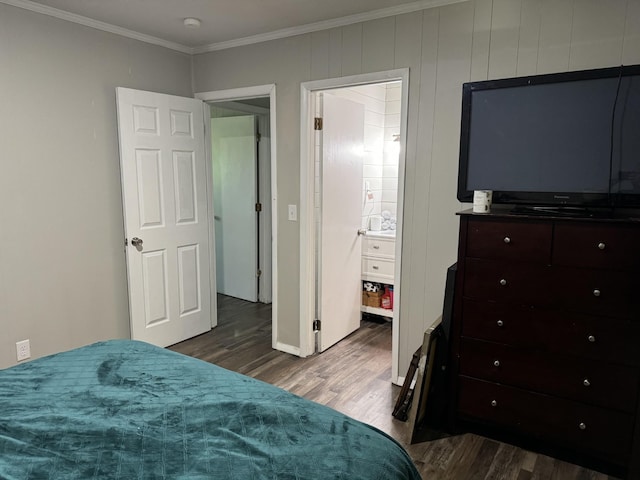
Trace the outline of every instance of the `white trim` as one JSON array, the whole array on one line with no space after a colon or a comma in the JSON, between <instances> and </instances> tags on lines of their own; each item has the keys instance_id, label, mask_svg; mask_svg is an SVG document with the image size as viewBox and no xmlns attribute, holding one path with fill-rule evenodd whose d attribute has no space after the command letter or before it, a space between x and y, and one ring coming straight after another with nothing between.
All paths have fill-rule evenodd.
<instances>
[{"instance_id":1,"label":"white trim","mask_svg":"<svg viewBox=\"0 0 640 480\"><path fill-rule=\"evenodd\" d=\"M205 168L207 179L207 214L209 221L209 252L210 264L209 268L210 284L210 304L211 328L215 328L218 324L217 311L217 289L216 266L216 246L214 230L214 213L213 190L213 180L211 159L212 159L210 108L206 102L203 102L203 119L205 135L204 141L205 145L206 164Z\"/></svg>"},{"instance_id":2,"label":"white trim","mask_svg":"<svg viewBox=\"0 0 640 480\"><path fill-rule=\"evenodd\" d=\"M177 51L188 54L193 54L193 48L181 44L131 30L76 14L65 11L27 0L0 0L1 3L28 10L92 28L143 42L156 45Z\"/></svg>"},{"instance_id":3,"label":"white trim","mask_svg":"<svg viewBox=\"0 0 640 480\"><path fill-rule=\"evenodd\" d=\"M409 97L409 69L404 69L402 84L401 101L400 148L398 170L398 185L396 215L397 219L396 226L395 257L394 268L395 266L394 276L395 280L393 313L394 317L392 328L392 348L395 354L392 359L392 381L397 385L403 385L404 379L400 382L399 361L400 356L399 345L400 330L398 322L400 310L402 289L400 284L401 274L403 229L404 219L405 178L407 134L409 107L408 99Z\"/></svg>"},{"instance_id":4,"label":"white trim","mask_svg":"<svg viewBox=\"0 0 640 480\"><path fill-rule=\"evenodd\" d=\"M300 356L305 357L315 353L315 344L312 323L315 318L315 265L314 256L316 241L315 230L314 187L315 183L314 154L314 140L312 130L313 118L316 104L312 101L314 89L308 88L307 83L301 83L301 108L300 143L300 263Z\"/></svg>"},{"instance_id":5,"label":"white trim","mask_svg":"<svg viewBox=\"0 0 640 480\"><path fill-rule=\"evenodd\" d=\"M257 86L195 93L194 97L207 102L238 100L238 99L268 96L270 100L271 155L271 189L272 245L272 348L292 353L289 346L277 342L278 334L278 277L277 246L278 242L277 227L278 223L277 208L277 153L276 102L276 84L271 84Z\"/></svg>"},{"instance_id":6,"label":"white trim","mask_svg":"<svg viewBox=\"0 0 640 480\"><path fill-rule=\"evenodd\" d=\"M272 94L275 95L275 84L267 84L256 86L244 87L213 91L197 93L194 94L195 97L207 102L228 101L260 97L270 97ZM271 105L272 108L271 113L273 117L273 109L274 105Z\"/></svg>"},{"instance_id":7,"label":"white trim","mask_svg":"<svg viewBox=\"0 0 640 480\"><path fill-rule=\"evenodd\" d=\"M297 347L290 345L278 342L277 342L274 348L285 353L291 354L296 356L300 356L300 349Z\"/></svg>"},{"instance_id":8,"label":"white trim","mask_svg":"<svg viewBox=\"0 0 640 480\"><path fill-rule=\"evenodd\" d=\"M414 2L357 14L347 16L278 30L261 34L195 47L191 50L193 54L198 54L221 50L258 43L315 32L388 17L451 4L464 2L469 0L419 0Z\"/></svg>"},{"instance_id":9,"label":"white trim","mask_svg":"<svg viewBox=\"0 0 640 480\"><path fill-rule=\"evenodd\" d=\"M397 216L397 224L395 245L394 302L392 330L392 383L401 384L398 374L399 355L399 332L401 281L401 263L405 172L409 81L409 68L393 70L305 82L301 83L300 172L300 331L300 355L304 357L314 353L314 341L312 323L315 313L315 266L314 257L316 248L314 204L314 145L312 128L313 106L311 99L317 91L398 80L402 81L400 139L401 149L399 157Z\"/></svg>"},{"instance_id":10,"label":"white trim","mask_svg":"<svg viewBox=\"0 0 640 480\"><path fill-rule=\"evenodd\" d=\"M1 3L57 18L147 43L156 45L180 52L193 55L264 42L354 24L413 12L467 1L469 0L420 0L410 3L308 24L286 28L270 32L210 44L201 46L191 47L135 31L41 4L28 0L0 0Z\"/></svg>"}]
</instances>

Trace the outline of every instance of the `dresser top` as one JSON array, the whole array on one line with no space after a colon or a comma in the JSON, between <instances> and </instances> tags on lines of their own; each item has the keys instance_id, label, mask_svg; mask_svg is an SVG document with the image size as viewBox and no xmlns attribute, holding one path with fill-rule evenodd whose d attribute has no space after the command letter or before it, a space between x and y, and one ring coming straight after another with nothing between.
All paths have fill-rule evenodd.
<instances>
[{"instance_id":1,"label":"dresser top","mask_svg":"<svg viewBox=\"0 0 640 480\"><path fill-rule=\"evenodd\" d=\"M536 219L578 221L584 222L586 221L640 224L640 211L636 210L585 210L569 208L555 210L551 207L518 208L502 206L493 206L489 213L476 213L471 209L464 210L457 213L457 215L491 218L507 218L512 220L523 219Z\"/></svg>"}]
</instances>

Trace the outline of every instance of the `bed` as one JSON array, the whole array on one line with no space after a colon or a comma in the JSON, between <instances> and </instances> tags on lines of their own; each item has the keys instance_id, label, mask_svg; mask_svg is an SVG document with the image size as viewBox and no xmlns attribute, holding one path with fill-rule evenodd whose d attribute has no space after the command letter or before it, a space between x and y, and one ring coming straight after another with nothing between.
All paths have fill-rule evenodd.
<instances>
[{"instance_id":1,"label":"bed","mask_svg":"<svg viewBox=\"0 0 640 480\"><path fill-rule=\"evenodd\" d=\"M312 479L413 480L421 478L404 449L386 434L327 407L317 404L265 383L187 356L137 341L115 340L95 344L36 360L0 371L0 479L176 478L181 479Z\"/></svg>"}]
</instances>

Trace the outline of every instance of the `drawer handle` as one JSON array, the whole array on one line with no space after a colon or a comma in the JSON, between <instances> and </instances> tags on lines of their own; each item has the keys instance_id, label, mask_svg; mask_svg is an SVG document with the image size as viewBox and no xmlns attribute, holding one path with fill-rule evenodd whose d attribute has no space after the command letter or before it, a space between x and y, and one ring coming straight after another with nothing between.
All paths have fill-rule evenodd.
<instances>
[{"instance_id":1,"label":"drawer handle","mask_svg":"<svg viewBox=\"0 0 640 480\"><path fill-rule=\"evenodd\" d=\"M501 320L497 320L497 322L496 322L498 327L502 327L504 326L504 322Z\"/></svg>"},{"instance_id":2,"label":"drawer handle","mask_svg":"<svg viewBox=\"0 0 640 480\"><path fill-rule=\"evenodd\" d=\"M499 360L495 360L493 363L493 364L495 367L499 367L500 366L500 362Z\"/></svg>"},{"instance_id":3,"label":"drawer handle","mask_svg":"<svg viewBox=\"0 0 640 480\"><path fill-rule=\"evenodd\" d=\"M377 270L380 268L376 265L374 265L373 264L372 269Z\"/></svg>"},{"instance_id":4,"label":"drawer handle","mask_svg":"<svg viewBox=\"0 0 640 480\"><path fill-rule=\"evenodd\" d=\"M507 244L511 243L511 241L510 237L506 236L503 240L505 244Z\"/></svg>"},{"instance_id":5,"label":"drawer handle","mask_svg":"<svg viewBox=\"0 0 640 480\"><path fill-rule=\"evenodd\" d=\"M589 380L588 379L584 379L583 382L583 384L585 387L589 387L591 385Z\"/></svg>"},{"instance_id":6,"label":"drawer handle","mask_svg":"<svg viewBox=\"0 0 640 480\"><path fill-rule=\"evenodd\" d=\"M598 245L598 249L603 250L604 250L606 246L605 243L600 242Z\"/></svg>"},{"instance_id":7,"label":"drawer handle","mask_svg":"<svg viewBox=\"0 0 640 480\"><path fill-rule=\"evenodd\" d=\"M601 291L599 289L595 289L593 290L593 294L595 297L599 297L601 295Z\"/></svg>"},{"instance_id":8,"label":"drawer handle","mask_svg":"<svg viewBox=\"0 0 640 480\"><path fill-rule=\"evenodd\" d=\"M373 245L373 249L377 249L376 250L380 248L380 246L378 245Z\"/></svg>"},{"instance_id":9,"label":"drawer handle","mask_svg":"<svg viewBox=\"0 0 640 480\"><path fill-rule=\"evenodd\" d=\"M588 336L588 341L592 343L595 343L596 339L595 336L591 335Z\"/></svg>"},{"instance_id":10,"label":"drawer handle","mask_svg":"<svg viewBox=\"0 0 640 480\"><path fill-rule=\"evenodd\" d=\"M492 407L496 407L497 406L497 402L496 400L492 400L490 404L491 404Z\"/></svg>"},{"instance_id":11,"label":"drawer handle","mask_svg":"<svg viewBox=\"0 0 640 480\"><path fill-rule=\"evenodd\" d=\"M507 284L507 283L506 279L501 279L499 282L501 286L506 286Z\"/></svg>"},{"instance_id":12,"label":"drawer handle","mask_svg":"<svg viewBox=\"0 0 640 480\"><path fill-rule=\"evenodd\" d=\"M587 428L585 423L581 422L578 426L580 430L586 430L586 428Z\"/></svg>"}]
</instances>

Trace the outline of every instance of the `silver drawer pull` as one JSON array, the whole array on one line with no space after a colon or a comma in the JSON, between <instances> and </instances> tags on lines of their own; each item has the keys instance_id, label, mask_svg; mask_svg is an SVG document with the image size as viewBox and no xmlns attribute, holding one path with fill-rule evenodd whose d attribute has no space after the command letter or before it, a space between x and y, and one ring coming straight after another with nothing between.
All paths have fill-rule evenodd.
<instances>
[{"instance_id":1,"label":"silver drawer pull","mask_svg":"<svg viewBox=\"0 0 640 480\"><path fill-rule=\"evenodd\" d=\"M492 407L496 407L497 406L497 402L496 400L492 400L490 404L491 404Z\"/></svg>"},{"instance_id":2,"label":"silver drawer pull","mask_svg":"<svg viewBox=\"0 0 640 480\"><path fill-rule=\"evenodd\" d=\"M380 268L376 265L374 265L373 264L372 269L377 270Z\"/></svg>"},{"instance_id":3,"label":"silver drawer pull","mask_svg":"<svg viewBox=\"0 0 640 480\"><path fill-rule=\"evenodd\" d=\"M583 384L585 387L589 387L591 385L589 380L588 379L584 379L583 382Z\"/></svg>"},{"instance_id":4,"label":"silver drawer pull","mask_svg":"<svg viewBox=\"0 0 640 480\"><path fill-rule=\"evenodd\" d=\"M499 282L501 286L506 286L507 284L507 283L506 279L501 279Z\"/></svg>"},{"instance_id":5,"label":"silver drawer pull","mask_svg":"<svg viewBox=\"0 0 640 480\"><path fill-rule=\"evenodd\" d=\"M380 246L378 245L373 245L373 249L377 249L376 250L380 248Z\"/></svg>"},{"instance_id":6,"label":"silver drawer pull","mask_svg":"<svg viewBox=\"0 0 640 480\"><path fill-rule=\"evenodd\" d=\"M585 423L581 422L582 423L579 423L578 427L582 430L586 430L586 428L587 428Z\"/></svg>"},{"instance_id":7,"label":"silver drawer pull","mask_svg":"<svg viewBox=\"0 0 640 480\"><path fill-rule=\"evenodd\" d=\"M503 240L505 244L507 244L511 243L511 241L510 237L506 236Z\"/></svg>"},{"instance_id":8,"label":"silver drawer pull","mask_svg":"<svg viewBox=\"0 0 640 480\"><path fill-rule=\"evenodd\" d=\"M499 367L500 366L500 362L499 360L495 360L493 363L493 364L495 367Z\"/></svg>"},{"instance_id":9,"label":"silver drawer pull","mask_svg":"<svg viewBox=\"0 0 640 480\"><path fill-rule=\"evenodd\" d=\"M501 320L497 320L497 322L496 322L498 327L502 327L504 326L504 322Z\"/></svg>"},{"instance_id":10,"label":"silver drawer pull","mask_svg":"<svg viewBox=\"0 0 640 480\"><path fill-rule=\"evenodd\" d=\"M603 250L604 250L606 246L605 243L600 242L598 245L598 249Z\"/></svg>"},{"instance_id":11,"label":"silver drawer pull","mask_svg":"<svg viewBox=\"0 0 640 480\"><path fill-rule=\"evenodd\" d=\"M593 291L593 295L597 297L599 297L601 295L601 291L598 289L594 289Z\"/></svg>"},{"instance_id":12,"label":"silver drawer pull","mask_svg":"<svg viewBox=\"0 0 640 480\"><path fill-rule=\"evenodd\" d=\"M594 343L596 340L595 336L591 335L588 336L588 341L592 343Z\"/></svg>"}]
</instances>

